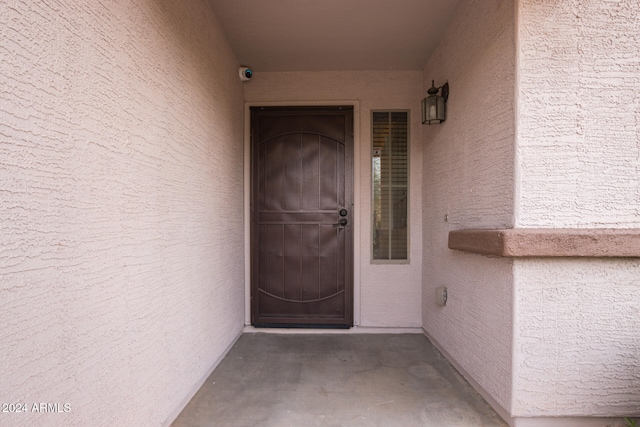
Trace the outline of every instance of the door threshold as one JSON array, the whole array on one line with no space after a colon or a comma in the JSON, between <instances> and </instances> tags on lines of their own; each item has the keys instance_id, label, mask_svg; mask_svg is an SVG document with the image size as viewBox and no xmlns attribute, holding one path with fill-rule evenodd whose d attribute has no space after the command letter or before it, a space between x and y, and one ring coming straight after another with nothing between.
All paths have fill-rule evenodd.
<instances>
[{"instance_id":1,"label":"door threshold","mask_svg":"<svg viewBox=\"0 0 640 427\"><path fill-rule=\"evenodd\" d=\"M349 325L333 324L283 324L261 323L257 323L251 326L257 329L263 329L267 328L272 329L333 329L349 329L352 327Z\"/></svg>"},{"instance_id":2,"label":"door threshold","mask_svg":"<svg viewBox=\"0 0 640 427\"><path fill-rule=\"evenodd\" d=\"M267 328L260 328L250 325L246 325L243 330L243 333L263 333L286 334L372 334L424 334L423 328L417 327L366 327L354 325L354 326L348 329L339 329L333 328L329 329L309 328L293 328L289 327Z\"/></svg>"}]
</instances>

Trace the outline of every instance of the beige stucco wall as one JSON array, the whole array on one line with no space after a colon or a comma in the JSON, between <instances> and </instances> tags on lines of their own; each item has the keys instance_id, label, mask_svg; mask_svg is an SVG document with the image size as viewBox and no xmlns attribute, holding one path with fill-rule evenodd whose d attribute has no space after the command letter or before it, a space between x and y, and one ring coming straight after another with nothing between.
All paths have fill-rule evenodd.
<instances>
[{"instance_id":1,"label":"beige stucco wall","mask_svg":"<svg viewBox=\"0 0 640 427\"><path fill-rule=\"evenodd\" d=\"M640 55L637 47L640 42L639 3L635 0L592 2L576 0L548 3L531 0L520 0L518 16L519 30L518 148L517 161L519 178L516 198L517 226L525 227L640 227L640 222L640 118Z\"/></svg>"},{"instance_id":2,"label":"beige stucco wall","mask_svg":"<svg viewBox=\"0 0 640 427\"><path fill-rule=\"evenodd\" d=\"M418 160L422 154L420 141L421 129L420 119L421 73L417 71L347 71L343 72L278 72L256 73L253 79L244 86L245 101L250 105L265 103L295 104L304 103L310 105L316 103L351 102L358 106L354 124L357 128L355 144L356 159L355 202L356 221L355 226L356 267L355 288L356 304L355 321L358 326L373 327L421 327L420 312L422 243L420 238L422 234L421 213L421 164ZM410 145L410 263L397 265L371 264L371 111L375 109L392 109L411 110Z\"/></svg>"},{"instance_id":3,"label":"beige stucco wall","mask_svg":"<svg viewBox=\"0 0 640 427\"><path fill-rule=\"evenodd\" d=\"M521 227L589 227L636 228L640 226L640 59L638 48L640 40L640 4L635 0L591 2L575 0L560 2L520 0L518 11L519 63L517 158L516 224ZM515 317L513 413L518 416L607 415L640 415L640 306L640 262L636 259L567 259L524 259L516 261L514 267Z\"/></svg>"},{"instance_id":4,"label":"beige stucco wall","mask_svg":"<svg viewBox=\"0 0 640 427\"><path fill-rule=\"evenodd\" d=\"M424 130L424 253L423 316L425 330L514 426L614 425L616 421L601 417L639 414L640 384L637 379L640 323L640 263L633 259L524 258L512 260L446 250L448 230L464 228L543 227L637 227L640 216L639 128L640 104L640 58L637 53L639 5L631 0L616 2L545 2L522 0L515 3L497 0L489 2L466 1L425 69L425 83L450 81L449 118L445 124ZM436 307L434 287L448 286L449 300L445 308Z\"/></svg>"},{"instance_id":5,"label":"beige stucco wall","mask_svg":"<svg viewBox=\"0 0 640 427\"><path fill-rule=\"evenodd\" d=\"M535 416L623 416L640 415L640 361L638 357L640 347L640 261L628 259L531 259L516 262L514 268L516 303L514 354L514 370L513 415L522 417Z\"/></svg>"},{"instance_id":6,"label":"beige stucco wall","mask_svg":"<svg viewBox=\"0 0 640 427\"><path fill-rule=\"evenodd\" d=\"M438 86L448 81L450 86L447 120L441 125L423 126L423 205L424 239L422 312L424 329L450 358L503 414L509 410L511 398L512 292L512 260L453 251L446 248L449 230L472 228L501 228L513 226L514 139L515 127L514 95L515 87L515 35L513 2L497 0L475 0L463 2L448 30L424 70L424 94L433 79ZM441 286L448 287L448 301L445 307L437 307L435 289Z\"/></svg>"},{"instance_id":7,"label":"beige stucco wall","mask_svg":"<svg viewBox=\"0 0 640 427\"><path fill-rule=\"evenodd\" d=\"M165 421L239 334L243 326L244 302L242 201L243 121L242 87L237 75L238 65L205 1L151 1L81 2L68 0L53 2L18 1L0 4L0 299L0 403L10 403L48 403L69 404L70 413L0 414L1 425L64 425L69 426L158 425Z\"/></svg>"}]
</instances>

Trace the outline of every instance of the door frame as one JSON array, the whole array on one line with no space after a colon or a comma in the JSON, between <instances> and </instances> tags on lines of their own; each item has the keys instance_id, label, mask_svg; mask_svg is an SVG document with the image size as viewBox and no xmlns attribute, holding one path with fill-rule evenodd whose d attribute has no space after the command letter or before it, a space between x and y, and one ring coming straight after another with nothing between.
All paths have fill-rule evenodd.
<instances>
[{"instance_id":1,"label":"door frame","mask_svg":"<svg viewBox=\"0 0 640 427\"><path fill-rule=\"evenodd\" d=\"M251 107L315 107L338 106L349 106L353 108L353 190L354 204L352 221L353 229L353 326L360 326L361 310L360 298L361 294L360 279L360 261L361 256L360 237L360 217L362 216L360 198L360 172L361 168L360 155L360 119L359 102L351 100L341 101L305 101L251 102L245 102L244 127L244 201L243 205L244 225L244 271L245 293L245 326L251 326L251 235L250 231L251 219L251 141L250 137L251 127Z\"/></svg>"}]
</instances>

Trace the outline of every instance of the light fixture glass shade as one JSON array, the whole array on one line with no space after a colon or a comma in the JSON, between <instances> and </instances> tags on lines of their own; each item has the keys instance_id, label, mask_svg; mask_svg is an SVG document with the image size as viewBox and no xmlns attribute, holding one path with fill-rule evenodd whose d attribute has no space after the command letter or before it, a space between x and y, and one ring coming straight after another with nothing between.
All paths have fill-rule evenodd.
<instances>
[{"instance_id":1,"label":"light fixture glass shade","mask_svg":"<svg viewBox=\"0 0 640 427\"><path fill-rule=\"evenodd\" d=\"M441 96L435 94L428 96L422 100L422 123L430 125L433 124L440 124L446 120L445 99Z\"/></svg>"}]
</instances>

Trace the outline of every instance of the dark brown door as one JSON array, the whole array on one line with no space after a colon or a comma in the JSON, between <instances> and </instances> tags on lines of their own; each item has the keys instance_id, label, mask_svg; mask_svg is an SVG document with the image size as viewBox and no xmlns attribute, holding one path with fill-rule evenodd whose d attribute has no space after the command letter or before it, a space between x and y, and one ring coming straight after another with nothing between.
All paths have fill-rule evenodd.
<instances>
[{"instance_id":1,"label":"dark brown door","mask_svg":"<svg viewBox=\"0 0 640 427\"><path fill-rule=\"evenodd\" d=\"M352 325L353 301L353 232L353 111L351 107L311 108L252 107L251 111L252 167L251 243L252 323L257 326L321 326L348 327Z\"/></svg>"}]
</instances>

